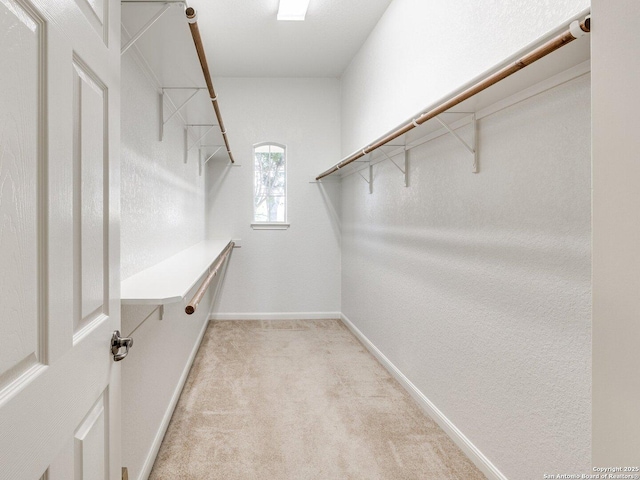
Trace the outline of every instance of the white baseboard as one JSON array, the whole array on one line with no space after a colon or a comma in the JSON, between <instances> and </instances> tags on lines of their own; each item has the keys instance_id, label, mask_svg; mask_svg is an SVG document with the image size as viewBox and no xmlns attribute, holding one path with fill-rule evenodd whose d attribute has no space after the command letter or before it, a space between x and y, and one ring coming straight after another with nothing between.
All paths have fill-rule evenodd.
<instances>
[{"instance_id":1,"label":"white baseboard","mask_svg":"<svg viewBox=\"0 0 640 480\"><path fill-rule=\"evenodd\" d=\"M192 350L175 389L168 407L164 415L149 452L141 470L138 480L147 480L150 474L168 427L176 406L183 390L183 388L207 328L210 322L205 321L194 346Z\"/></svg>"},{"instance_id":2,"label":"white baseboard","mask_svg":"<svg viewBox=\"0 0 640 480\"><path fill-rule=\"evenodd\" d=\"M389 360L344 314L341 314L341 320L362 343L409 393L421 407L449 436L469 458L485 475L490 480L508 480L454 424Z\"/></svg>"},{"instance_id":3,"label":"white baseboard","mask_svg":"<svg viewBox=\"0 0 640 480\"><path fill-rule=\"evenodd\" d=\"M332 319L341 319L341 312L283 312L281 313L212 313L210 316L210 320L309 320Z\"/></svg>"}]
</instances>

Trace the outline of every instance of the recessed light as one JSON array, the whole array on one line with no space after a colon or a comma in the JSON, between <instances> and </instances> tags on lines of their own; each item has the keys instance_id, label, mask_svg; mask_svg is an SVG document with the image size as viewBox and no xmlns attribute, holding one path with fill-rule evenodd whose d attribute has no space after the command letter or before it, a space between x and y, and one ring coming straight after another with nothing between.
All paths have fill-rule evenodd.
<instances>
[{"instance_id":1,"label":"recessed light","mask_svg":"<svg viewBox=\"0 0 640 480\"><path fill-rule=\"evenodd\" d=\"M303 21L305 18L309 2L309 0L280 0L278 13L277 15L277 19L283 21Z\"/></svg>"}]
</instances>

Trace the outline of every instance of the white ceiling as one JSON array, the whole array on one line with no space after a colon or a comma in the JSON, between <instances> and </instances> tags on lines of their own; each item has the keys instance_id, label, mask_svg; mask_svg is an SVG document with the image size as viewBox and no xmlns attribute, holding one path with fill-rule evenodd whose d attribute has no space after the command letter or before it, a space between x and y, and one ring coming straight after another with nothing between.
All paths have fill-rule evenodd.
<instances>
[{"instance_id":1,"label":"white ceiling","mask_svg":"<svg viewBox=\"0 0 640 480\"><path fill-rule=\"evenodd\" d=\"M189 5L198 10L198 22L213 76L290 77L340 77L392 0L311 0L305 21L277 21L278 0L189 0Z\"/></svg>"},{"instance_id":2,"label":"white ceiling","mask_svg":"<svg viewBox=\"0 0 640 480\"><path fill-rule=\"evenodd\" d=\"M197 9L199 30L202 36L211 75L218 77L339 77L352 59L392 0L311 0L306 20L302 22L277 22L278 0L188 0L189 5ZM134 46L125 53L127 60L136 59L155 87L204 87L204 79L182 5L174 4L136 41ZM129 1L122 4L123 45L158 13L164 8L164 1ZM178 116L184 124L210 124L216 120L206 90L201 90L194 99L181 109ZM194 90L182 89L164 91L165 118L189 97ZM219 129L214 129L199 143L205 145L222 145L222 138ZM204 126L191 128L189 144L193 144L209 128ZM224 96L219 100L224 115L225 101ZM227 158L223 148L217 156Z\"/></svg>"}]
</instances>

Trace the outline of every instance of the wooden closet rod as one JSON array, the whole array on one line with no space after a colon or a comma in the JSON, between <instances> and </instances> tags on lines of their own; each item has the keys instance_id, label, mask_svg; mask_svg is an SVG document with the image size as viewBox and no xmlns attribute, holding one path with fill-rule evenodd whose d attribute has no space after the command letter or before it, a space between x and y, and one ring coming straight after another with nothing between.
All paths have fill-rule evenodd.
<instances>
[{"instance_id":1,"label":"wooden closet rod","mask_svg":"<svg viewBox=\"0 0 640 480\"><path fill-rule=\"evenodd\" d=\"M231 162L235 163L230 146L218 103L217 96L214 89L204 49L197 22L197 17L196 10L191 7L186 7L185 12L189 26L194 42L205 80L210 97L225 144Z\"/></svg>"},{"instance_id":2,"label":"wooden closet rod","mask_svg":"<svg viewBox=\"0 0 640 480\"><path fill-rule=\"evenodd\" d=\"M231 251L234 248L235 244L232 240L225 248L222 253L218 256L212 269L203 282L185 309L186 314L190 315L194 313L211 283Z\"/></svg>"},{"instance_id":3,"label":"wooden closet rod","mask_svg":"<svg viewBox=\"0 0 640 480\"><path fill-rule=\"evenodd\" d=\"M418 117L381 138L374 143L347 157L315 178L319 180L337 171L347 165L368 154L391 141L403 135L411 130L457 105L542 58L581 36L574 28L578 27L581 31L586 33L590 32L590 18L588 15L584 20L571 27L562 33L510 64L429 111L421 114Z\"/></svg>"}]
</instances>

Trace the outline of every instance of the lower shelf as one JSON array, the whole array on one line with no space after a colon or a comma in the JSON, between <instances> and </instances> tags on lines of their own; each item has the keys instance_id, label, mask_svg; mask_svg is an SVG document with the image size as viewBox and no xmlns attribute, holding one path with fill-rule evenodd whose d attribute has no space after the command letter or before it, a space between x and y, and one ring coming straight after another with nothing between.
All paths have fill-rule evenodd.
<instances>
[{"instance_id":1,"label":"lower shelf","mask_svg":"<svg viewBox=\"0 0 640 480\"><path fill-rule=\"evenodd\" d=\"M217 239L199 243L161 262L122 281L121 286L121 303L125 305L163 305L181 302L198 281L208 270L212 264L232 239Z\"/></svg>"}]
</instances>

